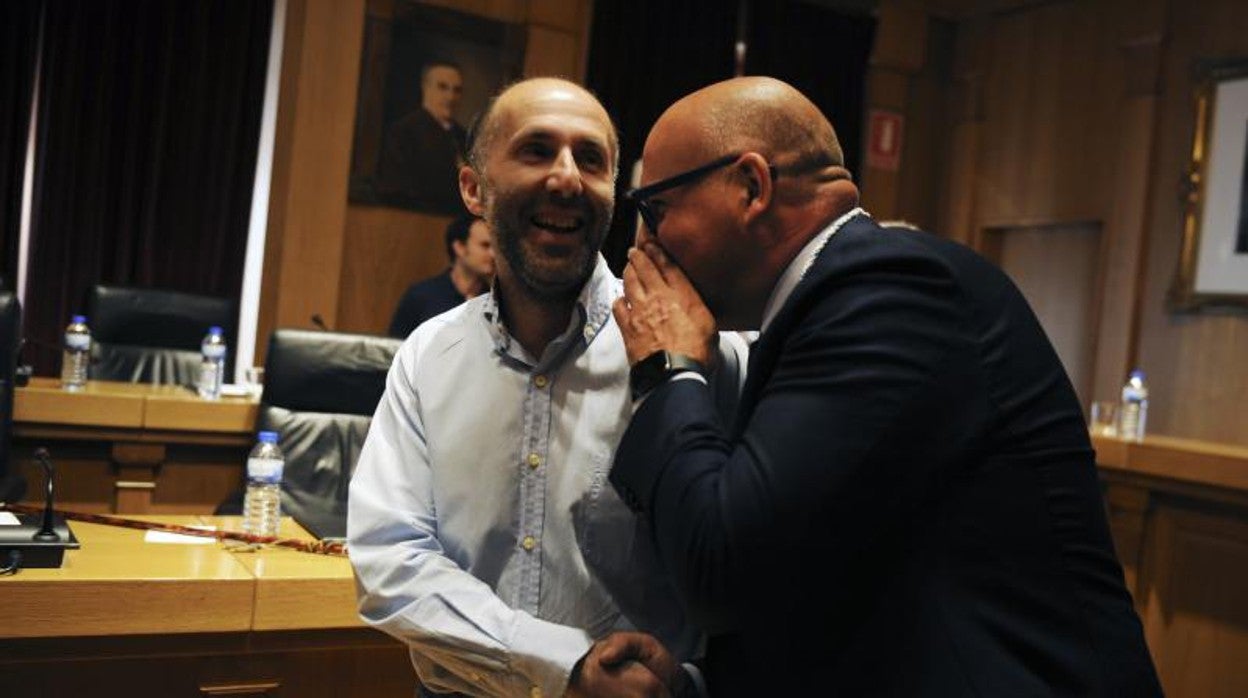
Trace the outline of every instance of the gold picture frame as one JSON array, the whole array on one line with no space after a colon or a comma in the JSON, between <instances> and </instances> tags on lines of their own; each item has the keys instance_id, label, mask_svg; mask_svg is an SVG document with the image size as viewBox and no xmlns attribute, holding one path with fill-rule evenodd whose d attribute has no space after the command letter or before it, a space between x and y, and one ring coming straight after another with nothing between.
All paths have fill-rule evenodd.
<instances>
[{"instance_id":1,"label":"gold picture frame","mask_svg":"<svg viewBox=\"0 0 1248 698\"><path fill-rule=\"evenodd\" d=\"M1183 230L1178 267L1168 300L1172 310L1248 309L1248 58L1207 64L1199 70L1195 104L1195 127L1190 162L1185 178Z\"/></svg>"}]
</instances>

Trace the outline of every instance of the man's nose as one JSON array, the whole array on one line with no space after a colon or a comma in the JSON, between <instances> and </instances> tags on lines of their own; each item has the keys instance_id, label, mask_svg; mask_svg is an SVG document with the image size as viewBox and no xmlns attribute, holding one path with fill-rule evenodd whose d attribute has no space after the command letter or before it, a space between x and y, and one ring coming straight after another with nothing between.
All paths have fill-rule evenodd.
<instances>
[{"instance_id":1,"label":"man's nose","mask_svg":"<svg viewBox=\"0 0 1248 698\"><path fill-rule=\"evenodd\" d=\"M564 148L559 153L552 164L551 170L547 178L547 189L566 197L579 195L582 190L581 174L570 149Z\"/></svg>"}]
</instances>

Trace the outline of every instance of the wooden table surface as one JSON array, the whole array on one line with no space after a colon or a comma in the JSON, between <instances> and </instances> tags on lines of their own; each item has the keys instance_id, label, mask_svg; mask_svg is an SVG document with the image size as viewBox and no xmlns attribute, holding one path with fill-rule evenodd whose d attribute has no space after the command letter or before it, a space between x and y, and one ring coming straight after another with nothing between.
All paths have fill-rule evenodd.
<instances>
[{"instance_id":1,"label":"wooden table surface","mask_svg":"<svg viewBox=\"0 0 1248 698\"><path fill-rule=\"evenodd\" d=\"M72 392L62 389L59 379L35 376L27 386L17 388L14 393L14 412L15 432L21 434L48 425L194 432L250 435L254 426L258 402L255 397L223 397L218 400L205 400L183 386L141 384L106 381L90 381L82 391ZM88 431L79 431L87 439L93 434ZM64 430L67 436L76 430Z\"/></svg>"},{"instance_id":2,"label":"wooden table surface","mask_svg":"<svg viewBox=\"0 0 1248 698\"><path fill-rule=\"evenodd\" d=\"M245 549L215 541L200 544L147 542L146 531L79 522L70 522L82 548L66 551L64 565L58 569L28 569L0 579L0 595L7 609L0 616L0 638L17 638L219 632L261 630L354 628L363 627L356 614L352 572L347 559L280 548ZM186 525L207 524L237 531L239 517L159 516L137 518ZM282 519L282 535L312 540L312 536L291 519Z\"/></svg>"}]
</instances>

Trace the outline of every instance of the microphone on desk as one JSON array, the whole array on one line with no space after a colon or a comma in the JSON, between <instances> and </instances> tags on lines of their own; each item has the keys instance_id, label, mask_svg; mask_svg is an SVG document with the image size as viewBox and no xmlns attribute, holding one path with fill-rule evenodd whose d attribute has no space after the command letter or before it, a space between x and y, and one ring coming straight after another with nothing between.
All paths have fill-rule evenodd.
<instances>
[{"instance_id":1,"label":"microphone on desk","mask_svg":"<svg viewBox=\"0 0 1248 698\"><path fill-rule=\"evenodd\" d=\"M78 549L80 545L68 523L56 515L54 508L54 470L47 448L36 448L33 455L41 464L45 472L45 502L38 528L27 512L34 507L20 507L18 525L0 525L0 575L13 574L24 568L57 568L62 565L65 549Z\"/></svg>"},{"instance_id":2,"label":"microphone on desk","mask_svg":"<svg viewBox=\"0 0 1248 698\"><path fill-rule=\"evenodd\" d=\"M51 462L49 453L46 448L40 447L35 450L34 455L41 464L45 474L45 501L40 528L34 536L34 540L45 541L59 541L60 537L55 530L53 514L54 508L54 481L55 469Z\"/></svg>"},{"instance_id":3,"label":"microphone on desk","mask_svg":"<svg viewBox=\"0 0 1248 698\"><path fill-rule=\"evenodd\" d=\"M312 315L310 319L313 324L318 328L323 331L329 331L329 329L323 320L323 319L319 313Z\"/></svg>"}]
</instances>

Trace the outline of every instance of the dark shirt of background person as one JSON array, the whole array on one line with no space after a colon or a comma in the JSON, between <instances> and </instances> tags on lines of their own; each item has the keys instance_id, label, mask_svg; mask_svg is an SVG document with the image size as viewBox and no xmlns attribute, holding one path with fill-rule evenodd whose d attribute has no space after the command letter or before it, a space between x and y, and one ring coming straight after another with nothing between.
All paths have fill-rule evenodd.
<instances>
[{"instance_id":1,"label":"dark shirt of background person","mask_svg":"<svg viewBox=\"0 0 1248 698\"><path fill-rule=\"evenodd\" d=\"M387 203L429 212L460 215L464 210L458 187L458 169L464 158L465 129L453 118L462 96L463 80L459 67L451 63L434 62L425 65L421 72L421 107L397 120L388 128L380 156L375 184L381 199Z\"/></svg>"},{"instance_id":2,"label":"dark shirt of background person","mask_svg":"<svg viewBox=\"0 0 1248 698\"><path fill-rule=\"evenodd\" d=\"M445 242L450 266L445 272L410 286L400 300L392 319L389 330L390 336L404 338L425 320L451 309L469 298L488 290L494 274L494 260L489 226L481 219L466 215L455 219L446 227Z\"/></svg>"}]
</instances>

